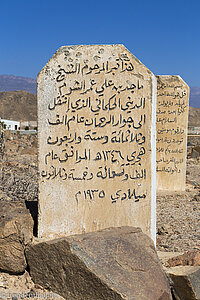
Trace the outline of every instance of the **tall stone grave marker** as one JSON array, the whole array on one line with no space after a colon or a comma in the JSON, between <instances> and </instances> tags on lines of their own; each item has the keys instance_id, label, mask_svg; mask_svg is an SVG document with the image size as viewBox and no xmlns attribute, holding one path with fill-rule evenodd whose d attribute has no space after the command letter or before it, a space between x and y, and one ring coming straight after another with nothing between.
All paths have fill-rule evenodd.
<instances>
[{"instance_id":1,"label":"tall stone grave marker","mask_svg":"<svg viewBox=\"0 0 200 300\"><path fill-rule=\"evenodd\" d=\"M185 191L186 175L187 140L188 113L189 103L189 86L182 80L180 76L168 76L157 76L157 120L156 124L157 130L157 137L156 142L157 152L156 156L157 166L157 190L181 191Z\"/></svg>"},{"instance_id":2,"label":"tall stone grave marker","mask_svg":"<svg viewBox=\"0 0 200 300\"><path fill-rule=\"evenodd\" d=\"M39 237L55 237L59 235L68 235L96 231L104 228L128 225L141 227L143 231L155 239L155 215L156 167L155 162L156 148L155 144L156 98L156 77L122 45L89 45L87 46L64 46L57 51L38 75L38 117L39 139Z\"/></svg>"}]
</instances>

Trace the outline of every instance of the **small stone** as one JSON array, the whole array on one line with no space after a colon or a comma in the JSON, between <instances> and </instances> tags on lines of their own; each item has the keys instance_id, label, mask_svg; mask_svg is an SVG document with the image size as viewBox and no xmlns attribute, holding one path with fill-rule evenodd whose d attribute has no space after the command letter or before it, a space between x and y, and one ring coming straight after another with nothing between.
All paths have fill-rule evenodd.
<instances>
[{"instance_id":1,"label":"small stone","mask_svg":"<svg viewBox=\"0 0 200 300\"><path fill-rule=\"evenodd\" d=\"M170 226L167 224L163 224L163 225L159 227L157 232L158 234L159 235L172 234L172 230Z\"/></svg>"},{"instance_id":2,"label":"small stone","mask_svg":"<svg viewBox=\"0 0 200 300\"><path fill-rule=\"evenodd\" d=\"M200 194L196 194L198 195L195 195L193 199L190 201L195 201L200 202Z\"/></svg>"}]
</instances>

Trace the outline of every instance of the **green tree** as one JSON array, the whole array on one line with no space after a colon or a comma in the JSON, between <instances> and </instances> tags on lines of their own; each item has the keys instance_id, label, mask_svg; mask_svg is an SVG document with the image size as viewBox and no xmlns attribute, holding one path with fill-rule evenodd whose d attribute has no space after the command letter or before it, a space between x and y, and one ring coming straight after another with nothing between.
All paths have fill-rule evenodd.
<instances>
[{"instance_id":1,"label":"green tree","mask_svg":"<svg viewBox=\"0 0 200 300\"><path fill-rule=\"evenodd\" d=\"M7 125L3 122L5 121L0 121L0 125L2 129L6 129Z\"/></svg>"}]
</instances>

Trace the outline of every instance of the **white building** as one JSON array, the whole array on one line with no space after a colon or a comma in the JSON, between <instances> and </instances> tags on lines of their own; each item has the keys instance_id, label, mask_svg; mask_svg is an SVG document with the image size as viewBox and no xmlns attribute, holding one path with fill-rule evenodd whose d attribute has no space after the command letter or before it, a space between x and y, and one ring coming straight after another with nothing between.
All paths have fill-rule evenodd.
<instances>
[{"instance_id":1,"label":"white building","mask_svg":"<svg viewBox=\"0 0 200 300\"><path fill-rule=\"evenodd\" d=\"M0 119L0 122L4 122L2 123L6 124L6 129L11 130L19 130L20 128L20 122L11 120Z\"/></svg>"},{"instance_id":2,"label":"white building","mask_svg":"<svg viewBox=\"0 0 200 300\"><path fill-rule=\"evenodd\" d=\"M35 129L37 126L37 121L21 121L20 123L20 127L22 131L23 129L24 131L25 127L29 127L30 131L31 129Z\"/></svg>"}]
</instances>

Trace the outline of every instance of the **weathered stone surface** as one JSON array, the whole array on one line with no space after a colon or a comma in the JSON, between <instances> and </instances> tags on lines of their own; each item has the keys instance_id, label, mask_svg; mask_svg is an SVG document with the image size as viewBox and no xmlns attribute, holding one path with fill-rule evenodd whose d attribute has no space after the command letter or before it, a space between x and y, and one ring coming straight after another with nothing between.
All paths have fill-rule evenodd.
<instances>
[{"instance_id":1,"label":"weathered stone surface","mask_svg":"<svg viewBox=\"0 0 200 300\"><path fill-rule=\"evenodd\" d=\"M117 299L152 300L171 299L170 292L166 278L159 261L152 240L138 228L128 227L120 227L107 229L101 231L52 240L29 245L26 255L32 278L34 282L59 294L66 299L88 300Z\"/></svg>"},{"instance_id":2,"label":"weathered stone surface","mask_svg":"<svg viewBox=\"0 0 200 300\"><path fill-rule=\"evenodd\" d=\"M169 268L166 272L170 280L170 283L174 297L177 300L199 300L200 298L200 267L190 266L176 266L178 267Z\"/></svg>"},{"instance_id":3,"label":"weathered stone surface","mask_svg":"<svg viewBox=\"0 0 200 300\"><path fill-rule=\"evenodd\" d=\"M200 250L192 250L194 251L189 251L181 255L178 255L169 259L168 262L168 266L171 267L180 266L178 265L187 266L185 265L192 266L200 266Z\"/></svg>"},{"instance_id":4,"label":"weathered stone surface","mask_svg":"<svg viewBox=\"0 0 200 300\"><path fill-rule=\"evenodd\" d=\"M155 76L136 58L122 45L81 45L79 46L64 46L58 50L38 75L38 113L39 175L39 237L57 237L61 235L69 235L95 231L110 227L127 226L138 226L155 240L155 194L156 189L155 168L155 143L156 81Z\"/></svg>"},{"instance_id":5,"label":"weathered stone surface","mask_svg":"<svg viewBox=\"0 0 200 300\"><path fill-rule=\"evenodd\" d=\"M183 254L178 252L174 252L158 251L157 249L157 254L161 262L163 267L164 267L164 271L168 266L169 268L168 260L179 255L181 255Z\"/></svg>"},{"instance_id":6,"label":"weathered stone surface","mask_svg":"<svg viewBox=\"0 0 200 300\"><path fill-rule=\"evenodd\" d=\"M26 208L24 203L14 203L6 201L1 200L0 223L0 270L11 273L18 274L24 272L27 264L26 263L24 252L25 245L31 242L33 234L33 221L31 216L29 212Z\"/></svg>"},{"instance_id":7,"label":"weathered stone surface","mask_svg":"<svg viewBox=\"0 0 200 300\"><path fill-rule=\"evenodd\" d=\"M65 300L64 298L48 290L43 289L43 288L38 285L33 283L31 279L30 275L26 270L23 274L15 275L1 272L0 275L0 299L3 300L8 300L29 299L40 300L44 299L53 300Z\"/></svg>"},{"instance_id":8,"label":"weathered stone surface","mask_svg":"<svg viewBox=\"0 0 200 300\"><path fill-rule=\"evenodd\" d=\"M188 107L189 109L189 86L182 80L180 76L172 76L168 75L166 76L157 76L157 113L156 128L157 132L156 143L156 160L157 164L156 169L157 173L156 177L158 190L179 191L184 191L186 182L186 167L187 145Z\"/></svg>"}]
</instances>

